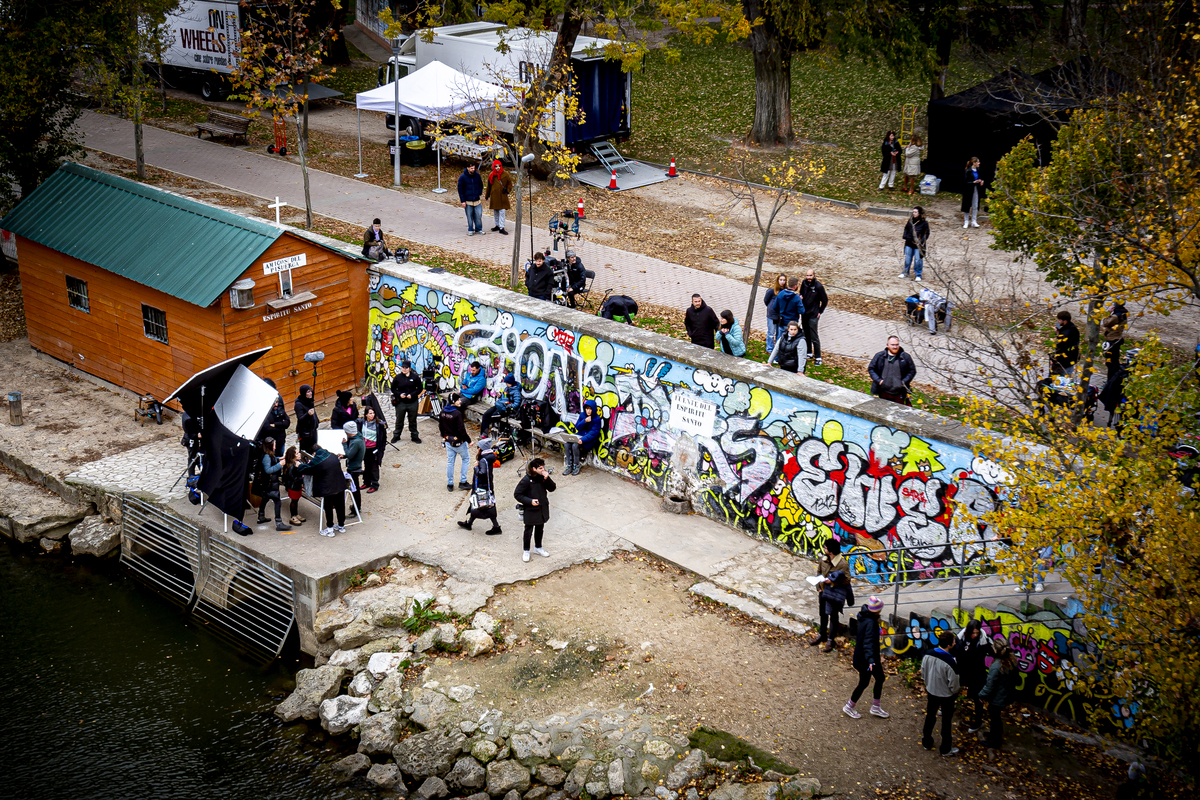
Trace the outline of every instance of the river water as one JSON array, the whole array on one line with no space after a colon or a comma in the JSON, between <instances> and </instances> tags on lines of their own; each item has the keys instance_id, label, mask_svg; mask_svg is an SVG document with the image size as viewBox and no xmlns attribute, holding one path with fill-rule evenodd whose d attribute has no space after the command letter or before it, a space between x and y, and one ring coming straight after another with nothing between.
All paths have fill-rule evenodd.
<instances>
[{"instance_id":1,"label":"river water","mask_svg":"<svg viewBox=\"0 0 1200 800\"><path fill-rule=\"evenodd\" d=\"M9 543L0 544L0 793L5 800L176 798L282 799L331 798L346 800L378 796L363 786L334 786L328 764L353 751L353 741L333 741L314 725L280 723L272 714L300 663L298 653L265 665L242 655L187 618L184 613L126 575L115 562L75 561L39 556Z\"/></svg>"}]
</instances>

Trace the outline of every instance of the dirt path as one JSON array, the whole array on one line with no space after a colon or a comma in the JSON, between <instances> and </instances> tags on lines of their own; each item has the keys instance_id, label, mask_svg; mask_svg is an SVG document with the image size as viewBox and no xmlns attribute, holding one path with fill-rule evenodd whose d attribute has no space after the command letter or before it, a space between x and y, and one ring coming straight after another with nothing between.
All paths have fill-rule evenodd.
<instances>
[{"instance_id":1,"label":"dirt path","mask_svg":"<svg viewBox=\"0 0 1200 800\"><path fill-rule=\"evenodd\" d=\"M875 798L877 791L914 783L947 797L1048 798L1093 797L1118 767L1106 759L1102 765L1090 750L1077 753L1028 724L1014 709L1010 751L994 758L964 730L955 730L963 758L942 758L918 746L925 703L894 674L885 683L884 703L892 719L845 717L840 710L856 678L846 652L825 655L790 636L688 594L693 576L642 554L625 554L604 564L574 567L531 583L501 587L487 610L504 621L511 644L503 654L483 660L439 658L426 679L475 685L500 708L530 718L583 704L640 706L673 719L684 732L705 723L746 738L821 781L836 797ZM566 649L557 652L546 644L551 638L568 641ZM553 545L554 530L547 530L547 548Z\"/></svg>"}]
</instances>

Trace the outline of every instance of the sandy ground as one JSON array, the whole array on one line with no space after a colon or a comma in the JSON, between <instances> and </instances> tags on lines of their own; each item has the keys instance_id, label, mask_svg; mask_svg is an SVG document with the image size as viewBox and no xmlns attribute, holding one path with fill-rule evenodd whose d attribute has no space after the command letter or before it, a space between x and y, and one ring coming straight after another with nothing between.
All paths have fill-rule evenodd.
<instances>
[{"instance_id":1,"label":"sandy ground","mask_svg":"<svg viewBox=\"0 0 1200 800\"><path fill-rule=\"evenodd\" d=\"M1020 711L1013 709L1009 752L993 757L963 729L956 729L956 745L963 748L962 758L946 758L922 750L919 743L925 703L896 675L889 676L882 701L893 717L851 720L840 712L856 679L846 650L826 655L791 636L688 594L694 577L642 553L625 553L603 564L578 566L529 583L501 587L487 610L503 620L512 644L501 654L485 659L441 658L425 679L473 684L500 708L531 718L580 705L641 707L672 719L685 733L700 723L721 728L771 751L806 774L814 775L836 797L867 798L911 780L945 798L1028 798L1076 795L1033 785L1016 777L1036 768L1046 782L1082 781L1083 796L1094 796L1113 765L1098 766L1093 754L1077 754L1032 726ZM550 639L567 640L569 647L558 653L545 644ZM547 530L547 547L553 547L554 529Z\"/></svg>"}]
</instances>

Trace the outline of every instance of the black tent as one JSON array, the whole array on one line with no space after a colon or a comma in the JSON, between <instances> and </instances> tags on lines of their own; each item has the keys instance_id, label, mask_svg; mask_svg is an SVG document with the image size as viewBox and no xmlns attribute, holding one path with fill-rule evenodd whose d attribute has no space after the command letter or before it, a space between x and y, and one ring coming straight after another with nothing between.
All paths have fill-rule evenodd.
<instances>
[{"instance_id":1,"label":"black tent","mask_svg":"<svg viewBox=\"0 0 1200 800\"><path fill-rule=\"evenodd\" d=\"M979 157L984 178L990 183L994 178L997 162L1026 136L1032 136L1044 165L1049 159L1051 142L1055 139L1058 125L1066 121L1070 110L1084 105L1089 99L1120 91L1123 82L1119 75L1089 59L1082 58L1030 75L1013 68L969 89L930 103L928 107L928 156L922 164L924 171L940 178L943 191L962 192L965 166L970 157Z\"/></svg>"}]
</instances>

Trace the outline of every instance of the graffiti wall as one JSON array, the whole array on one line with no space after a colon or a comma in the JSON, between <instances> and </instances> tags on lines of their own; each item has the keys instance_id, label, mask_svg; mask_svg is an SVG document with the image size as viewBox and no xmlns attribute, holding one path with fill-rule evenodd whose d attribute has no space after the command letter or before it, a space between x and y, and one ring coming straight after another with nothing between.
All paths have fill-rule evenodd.
<instances>
[{"instance_id":1,"label":"graffiti wall","mask_svg":"<svg viewBox=\"0 0 1200 800\"><path fill-rule=\"evenodd\" d=\"M660 493L687 493L699 512L802 553L815 553L831 536L856 555L855 571L866 578L884 580L899 569L928 575L963 566L998 545L974 525L954 524L953 510L963 504L982 511L996 502L994 473L968 451L842 413L708 369L699 369L658 353L644 352L579 331L571 330L390 275L372 279L367 379L375 392L386 392L401 360L409 359L417 372L432 368L442 390L456 386L470 363L478 360L488 376L489 394L497 394L505 373L514 372L527 399L545 400L566 428L574 424L584 401L595 400L603 419L603 433L593 456L602 464ZM887 548L914 547L899 557Z\"/></svg>"}]
</instances>

